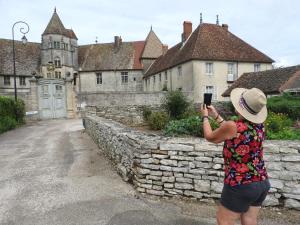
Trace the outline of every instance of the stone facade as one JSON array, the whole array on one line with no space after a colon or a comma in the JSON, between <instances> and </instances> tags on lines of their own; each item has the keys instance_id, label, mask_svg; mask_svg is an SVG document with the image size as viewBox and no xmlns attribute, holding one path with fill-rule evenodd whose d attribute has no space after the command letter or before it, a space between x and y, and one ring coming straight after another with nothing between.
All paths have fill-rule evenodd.
<instances>
[{"instance_id":1,"label":"stone facade","mask_svg":"<svg viewBox=\"0 0 300 225\"><path fill-rule=\"evenodd\" d=\"M223 171L222 144L217 145L209 143L203 139L197 138L169 138L147 133L138 132L116 122L92 115L88 113L84 119L84 125L88 133L98 145L101 150L115 163L118 171L126 181L131 181L139 192L158 196L173 197L185 197L195 199L219 199L222 190L224 173ZM300 210L300 143L288 141L266 141L265 146L265 159L272 188L265 202L265 206L282 206Z\"/></svg>"}]
</instances>

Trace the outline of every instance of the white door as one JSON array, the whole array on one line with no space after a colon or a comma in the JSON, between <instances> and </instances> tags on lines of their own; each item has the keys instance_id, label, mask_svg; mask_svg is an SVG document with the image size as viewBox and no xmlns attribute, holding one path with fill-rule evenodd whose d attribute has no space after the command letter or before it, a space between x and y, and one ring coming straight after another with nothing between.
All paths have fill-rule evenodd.
<instances>
[{"instance_id":1,"label":"white door","mask_svg":"<svg viewBox=\"0 0 300 225\"><path fill-rule=\"evenodd\" d=\"M60 80L46 79L41 79L40 78L38 87L39 99L39 104L40 118L42 119L46 119L61 118L66 117L66 107L65 88L64 81Z\"/></svg>"}]
</instances>

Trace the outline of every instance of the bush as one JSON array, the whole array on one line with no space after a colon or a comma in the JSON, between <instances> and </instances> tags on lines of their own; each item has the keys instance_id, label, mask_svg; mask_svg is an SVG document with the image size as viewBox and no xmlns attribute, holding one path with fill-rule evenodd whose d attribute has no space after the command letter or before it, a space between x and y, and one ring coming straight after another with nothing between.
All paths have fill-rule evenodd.
<instances>
[{"instance_id":1,"label":"bush","mask_svg":"<svg viewBox=\"0 0 300 225\"><path fill-rule=\"evenodd\" d=\"M168 136L172 136L189 135L193 136L202 137L204 136L203 131L203 126L202 122L201 117L197 116L192 116L187 118L179 120L174 120L169 122L164 130L164 133ZM212 129L216 129L218 126L217 122L213 121L215 120L210 120L210 123L212 127Z\"/></svg>"},{"instance_id":2,"label":"bush","mask_svg":"<svg viewBox=\"0 0 300 225\"><path fill-rule=\"evenodd\" d=\"M266 124L266 129L267 131L276 132L274 133L282 131L285 128L290 128L294 122L285 115L281 113L279 113L269 112L268 117L265 124Z\"/></svg>"},{"instance_id":3,"label":"bush","mask_svg":"<svg viewBox=\"0 0 300 225\"><path fill-rule=\"evenodd\" d=\"M286 93L281 96L272 97L268 99L268 101L267 106L270 111L277 113L282 113L288 115L288 117L295 120L300 119L300 99L299 97L291 96L292 95Z\"/></svg>"},{"instance_id":4,"label":"bush","mask_svg":"<svg viewBox=\"0 0 300 225\"><path fill-rule=\"evenodd\" d=\"M143 117L145 121L149 121L149 118L152 113L151 109L149 107L145 106L142 108L142 111Z\"/></svg>"},{"instance_id":5,"label":"bush","mask_svg":"<svg viewBox=\"0 0 300 225\"><path fill-rule=\"evenodd\" d=\"M2 133L9 130L14 129L17 125L17 123L15 119L9 116L3 116L5 117L0 117L0 133Z\"/></svg>"},{"instance_id":6,"label":"bush","mask_svg":"<svg viewBox=\"0 0 300 225\"><path fill-rule=\"evenodd\" d=\"M0 133L2 133L8 130L15 128L17 124L21 124L25 122L24 120L25 116L25 105L23 100L19 99L18 99L16 103L13 98L2 96L0 96Z\"/></svg>"},{"instance_id":7,"label":"bush","mask_svg":"<svg viewBox=\"0 0 300 225\"><path fill-rule=\"evenodd\" d=\"M176 91L169 91L163 100L162 106L164 110L168 113L171 119L180 119L182 118L184 113L190 105L189 101L187 99L180 90L176 90Z\"/></svg>"},{"instance_id":8,"label":"bush","mask_svg":"<svg viewBox=\"0 0 300 225\"><path fill-rule=\"evenodd\" d=\"M152 112L150 116L149 117L149 121L148 121L151 128L151 129L156 130L160 130L164 128L168 122L169 120L168 114L164 112Z\"/></svg>"}]
</instances>

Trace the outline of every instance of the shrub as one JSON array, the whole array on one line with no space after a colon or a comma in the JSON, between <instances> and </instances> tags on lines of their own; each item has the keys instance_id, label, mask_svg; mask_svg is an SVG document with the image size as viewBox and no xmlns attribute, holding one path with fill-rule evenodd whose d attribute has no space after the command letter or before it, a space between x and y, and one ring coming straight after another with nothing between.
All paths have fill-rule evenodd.
<instances>
[{"instance_id":1,"label":"shrub","mask_svg":"<svg viewBox=\"0 0 300 225\"><path fill-rule=\"evenodd\" d=\"M300 140L300 132L299 128L298 130L291 128L289 128L285 127L284 129L279 132L273 132L272 130L268 131L267 132L267 138L271 140Z\"/></svg>"},{"instance_id":2,"label":"shrub","mask_svg":"<svg viewBox=\"0 0 300 225\"><path fill-rule=\"evenodd\" d=\"M145 121L149 121L149 118L152 113L151 109L149 107L145 106L142 108L142 111L143 117Z\"/></svg>"},{"instance_id":3,"label":"shrub","mask_svg":"<svg viewBox=\"0 0 300 225\"><path fill-rule=\"evenodd\" d=\"M296 120L296 119L300 119L300 98L295 96L291 96L291 95L286 93L281 96L272 97L268 99L268 101L267 106L270 111L277 113L282 113L288 115L289 118Z\"/></svg>"},{"instance_id":4,"label":"shrub","mask_svg":"<svg viewBox=\"0 0 300 225\"><path fill-rule=\"evenodd\" d=\"M23 100L19 99L16 100L18 101L13 103L15 103L15 109L17 121L20 125L21 124L25 122L25 104Z\"/></svg>"},{"instance_id":5,"label":"shrub","mask_svg":"<svg viewBox=\"0 0 300 225\"><path fill-rule=\"evenodd\" d=\"M13 98L2 96L0 96L0 117L8 116L15 117L15 103Z\"/></svg>"},{"instance_id":6,"label":"shrub","mask_svg":"<svg viewBox=\"0 0 300 225\"><path fill-rule=\"evenodd\" d=\"M2 133L9 130L14 129L17 125L17 123L15 119L9 116L2 116L4 117L0 117L0 133Z\"/></svg>"},{"instance_id":7,"label":"shrub","mask_svg":"<svg viewBox=\"0 0 300 225\"><path fill-rule=\"evenodd\" d=\"M151 128L151 129L156 130L160 130L164 128L168 122L169 120L168 114L164 112L152 112L150 116L149 117L149 121L148 121Z\"/></svg>"},{"instance_id":8,"label":"shrub","mask_svg":"<svg viewBox=\"0 0 300 225\"><path fill-rule=\"evenodd\" d=\"M190 117L179 120L174 120L169 122L164 130L164 133L168 136L191 135L192 136L202 137L204 136L203 131L203 126L202 122L201 117L197 116L190 116ZM217 122L213 121L215 120L210 120L210 123L212 127L212 129L216 129L218 126Z\"/></svg>"},{"instance_id":9,"label":"shrub","mask_svg":"<svg viewBox=\"0 0 300 225\"><path fill-rule=\"evenodd\" d=\"M162 106L164 110L168 113L171 119L181 119L185 111L186 111L190 104L186 97L183 94L180 90L175 90L177 91L172 91L168 92L164 99L163 98Z\"/></svg>"},{"instance_id":10,"label":"shrub","mask_svg":"<svg viewBox=\"0 0 300 225\"><path fill-rule=\"evenodd\" d=\"M272 132L279 132L283 130L284 128L288 128L292 126L293 122L291 119L290 119L285 115L281 113L279 113L269 112L268 117L265 124L266 124L266 128L267 132L271 131Z\"/></svg>"}]
</instances>

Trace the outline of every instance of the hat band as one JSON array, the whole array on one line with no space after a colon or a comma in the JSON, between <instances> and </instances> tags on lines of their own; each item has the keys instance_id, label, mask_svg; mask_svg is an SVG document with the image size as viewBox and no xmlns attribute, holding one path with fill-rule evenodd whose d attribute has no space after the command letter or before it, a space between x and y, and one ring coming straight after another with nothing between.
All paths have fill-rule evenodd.
<instances>
[{"instance_id":1,"label":"hat band","mask_svg":"<svg viewBox=\"0 0 300 225\"><path fill-rule=\"evenodd\" d=\"M247 103L243 96L243 95L242 93L240 100L240 102L239 102L241 106L247 110L248 112L254 115L256 115L259 113L257 112L252 109L251 108Z\"/></svg>"}]
</instances>

